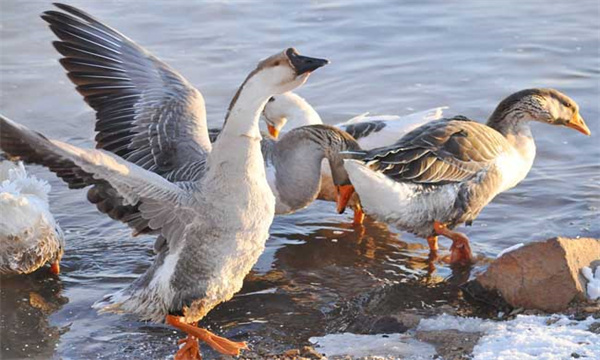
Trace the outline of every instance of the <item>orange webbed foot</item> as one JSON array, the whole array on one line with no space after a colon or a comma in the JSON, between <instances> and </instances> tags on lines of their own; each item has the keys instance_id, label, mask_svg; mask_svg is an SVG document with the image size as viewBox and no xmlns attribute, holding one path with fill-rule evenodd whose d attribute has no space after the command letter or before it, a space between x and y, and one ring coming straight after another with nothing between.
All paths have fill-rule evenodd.
<instances>
[{"instance_id":1,"label":"orange webbed foot","mask_svg":"<svg viewBox=\"0 0 600 360\"><path fill-rule=\"evenodd\" d=\"M223 354L236 356L240 355L241 350L249 349L246 342L235 342L211 333L210 331L182 322L177 316L167 315L166 321L168 324L185 332L190 336L204 342L216 351Z\"/></svg>"},{"instance_id":2,"label":"orange webbed foot","mask_svg":"<svg viewBox=\"0 0 600 360\"><path fill-rule=\"evenodd\" d=\"M202 360L202 356L200 354L200 350L198 341L194 336L189 336L185 338L178 341L178 345L184 344L175 355L173 360Z\"/></svg>"},{"instance_id":3,"label":"orange webbed foot","mask_svg":"<svg viewBox=\"0 0 600 360\"><path fill-rule=\"evenodd\" d=\"M445 236L453 241L451 248L450 247L451 254L448 260L449 264L455 264L466 265L471 264L474 262L468 238L464 234L450 230L445 224L435 221L433 225L436 234Z\"/></svg>"}]
</instances>

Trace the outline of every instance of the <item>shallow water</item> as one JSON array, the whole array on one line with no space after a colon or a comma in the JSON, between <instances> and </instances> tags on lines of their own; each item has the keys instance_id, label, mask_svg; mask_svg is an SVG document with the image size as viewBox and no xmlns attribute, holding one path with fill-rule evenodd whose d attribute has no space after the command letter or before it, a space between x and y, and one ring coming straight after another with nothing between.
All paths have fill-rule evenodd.
<instances>
[{"instance_id":1,"label":"shallow water","mask_svg":"<svg viewBox=\"0 0 600 360\"><path fill-rule=\"evenodd\" d=\"M532 171L518 187L497 197L471 227L461 228L471 237L474 250L483 257L492 257L505 247L555 236L600 236L600 146L595 138L600 130L600 6L596 0L554 3L543 0L476 1L446 2L406 1L402 6L379 0L349 5L342 1L272 2L178 1L160 2L126 1L71 2L112 25L173 66L198 87L205 97L211 126L219 126L228 102L240 83L258 60L288 46L295 46L304 54L329 58L333 63L315 73L299 93L307 98L327 122L334 123L360 113L401 114L442 105L451 107L445 114L462 114L483 121L504 96L526 87L555 87L575 98L594 136L587 138L571 130L540 125L533 128L539 150ZM452 291L429 291L431 283L452 284L470 274L453 274L449 268L440 265L432 278L427 275L425 243L421 240L369 220L362 234L349 226L350 215L335 215L333 203L318 202L306 210L275 220L266 250L238 296L214 310L204 322L218 332L276 352L306 343L309 337L351 328L356 319L346 308L385 285L414 283L394 293L391 304L412 307L453 302L460 295ZM166 327L138 322L128 316L97 314L89 306L104 295L124 287L152 262L152 238L130 238L128 228L102 216L85 199L85 192L69 190L55 176L40 168L29 168L33 173L52 182L51 207L67 234L67 248L59 280L47 276L45 271L23 278L2 279L0 319L3 359L28 357L74 359L163 358L173 353L179 334ZM51 137L84 146L93 146L93 114L68 82L50 43L55 39L38 15L51 7L50 2L5 0L0 4L1 113ZM486 262L481 260L474 270L479 271Z\"/></svg>"}]
</instances>

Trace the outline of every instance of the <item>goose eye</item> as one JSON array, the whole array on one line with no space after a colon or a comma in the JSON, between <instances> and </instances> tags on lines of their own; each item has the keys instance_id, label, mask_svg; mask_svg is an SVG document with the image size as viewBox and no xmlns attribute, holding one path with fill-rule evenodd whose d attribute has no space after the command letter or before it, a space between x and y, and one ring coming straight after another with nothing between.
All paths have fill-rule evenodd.
<instances>
[{"instance_id":1,"label":"goose eye","mask_svg":"<svg viewBox=\"0 0 600 360\"><path fill-rule=\"evenodd\" d=\"M274 66L279 66L280 65L280 61L278 60L274 62Z\"/></svg>"},{"instance_id":2,"label":"goose eye","mask_svg":"<svg viewBox=\"0 0 600 360\"><path fill-rule=\"evenodd\" d=\"M270 98L269 98L268 102L272 102L276 100L274 99L276 98L272 97Z\"/></svg>"}]
</instances>

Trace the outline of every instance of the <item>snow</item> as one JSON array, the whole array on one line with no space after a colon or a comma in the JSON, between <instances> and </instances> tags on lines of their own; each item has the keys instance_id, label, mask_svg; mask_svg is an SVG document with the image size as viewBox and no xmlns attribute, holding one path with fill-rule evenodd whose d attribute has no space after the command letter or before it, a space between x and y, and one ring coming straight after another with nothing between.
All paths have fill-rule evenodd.
<instances>
[{"instance_id":1,"label":"snow","mask_svg":"<svg viewBox=\"0 0 600 360\"><path fill-rule=\"evenodd\" d=\"M597 266L593 274L591 267L585 267L581 270L584 277L588 280L587 287L587 293L588 297L592 300L596 300L600 299L600 266Z\"/></svg>"},{"instance_id":2,"label":"snow","mask_svg":"<svg viewBox=\"0 0 600 360\"><path fill-rule=\"evenodd\" d=\"M524 243L521 243L514 245L507 248L498 253L497 258L499 258L505 254L506 254L524 246Z\"/></svg>"},{"instance_id":3,"label":"snow","mask_svg":"<svg viewBox=\"0 0 600 360\"><path fill-rule=\"evenodd\" d=\"M402 334L394 334L362 335L347 333L340 334L331 334L321 337L313 337L308 340L315 345L317 352L323 353L327 356L344 356L349 355L355 357L363 357L398 358L410 360L432 359L436 354L435 348L431 345L417 340L408 335Z\"/></svg>"},{"instance_id":4,"label":"snow","mask_svg":"<svg viewBox=\"0 0 600 360\"><path fill-rule=\"evenodd\" d=\"M581 321L574 321L563 315L537 316L519 315L515 319L507 321L495 321L472 318L461 318L448 315L441 315L433 318L421 320L418 329L423 331L453 329L468 332L480 332L484 334L473 350L473 360L510 360L514 359L527 360L550 360L569 359L573 353L577 353L583 358L600 359L600 335L589 332L589 326L597 321L591 317Z\"/></svg>"}]
</instances>

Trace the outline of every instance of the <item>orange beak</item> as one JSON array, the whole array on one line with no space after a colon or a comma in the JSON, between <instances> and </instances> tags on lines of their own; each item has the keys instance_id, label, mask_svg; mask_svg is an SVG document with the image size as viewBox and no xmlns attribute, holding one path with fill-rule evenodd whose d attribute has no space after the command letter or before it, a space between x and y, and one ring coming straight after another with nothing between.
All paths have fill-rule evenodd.
<instances>
[{"instance_id":1,"label":"orange beak","mask_svg":"<svg viewBox=\"0 0 600 360\"><path fill-rule=\"evenodd\" d=\"M354 192L355 191L353 186L351 185L344 185L340 186L337 186L337 202L337 213L342 214L345 210L350 199Z\"/></svg>"},{"instance_id":2,"label":"orange beak","mask_svg":"<svg viewBox=\"0 0 600 360\"><path fill-rule=\"evenodd\" d=\"M60 272L60 268L59 261L57 260L51 263L50 272L51 274L58 275Z\"/></svg>"},{"instance_id":3,"label":"orange beak","mask_svg":"<svg viewBox=\"0 0 600 360\"><path fill-rule=\"evenodd\" d=\"M586 135L591 135L591 132L581 116L577 113L573 117L570 122L565 125L568 127L574 129Z\"/></svg>"},{"instance_id":4,"label":"orange beak","mask_svg":"<svg viewBox=\"0 0 600 360\"><path fill-rule=\"evenodd\" d=\"M269 133L269 134L275 138L278 138L279 132L279 130L275 128L275 127L271 125L267 125Z\"/></svg>"}]
</instances>

